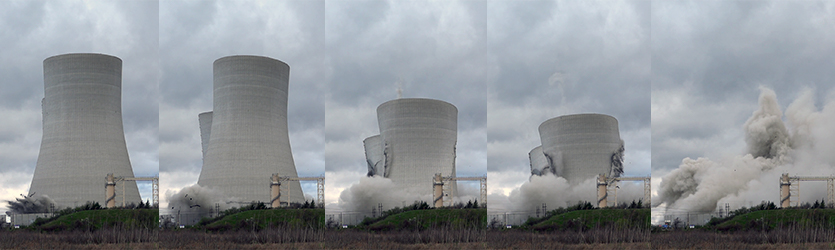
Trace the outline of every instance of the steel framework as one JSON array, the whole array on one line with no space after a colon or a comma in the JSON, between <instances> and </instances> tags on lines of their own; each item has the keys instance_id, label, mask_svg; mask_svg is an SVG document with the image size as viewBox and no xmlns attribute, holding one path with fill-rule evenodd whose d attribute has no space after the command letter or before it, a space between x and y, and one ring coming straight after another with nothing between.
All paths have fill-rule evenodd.
<instances>
[{"instance_id":1,"label":"steel framework","mask_svg":"<svg viewBox=\"0 0 835 250\"><path fill-rule=\"evenodd\" d=\"M317 202L320 206L324 206L324 191L325 179L324 175L316 177L298 177L280 176L276 172L271 179L271 187L277 184L279 189L282 181L317 181ZM280 196L272 197L271 202L277 199L280 201ZM280 195L280 189L279 192Z\"/></svg>"},{"instance_id":2,"label":"steel framework","mask_svg":"<svg viewBox=\"0 0 835 250\"><path fill-rule=\"evenodd\" d=\"M786 207L786 201L789 206L800 206L800 181L827 181L827 206L831 207L835 206L835 176L789 176L788 173L784 173L780 180L780 201L781 207Z\"/></svg>"},{"instance_id":3,"label":"steel framework","mask_svg":"<svg viewBox=\"0 0 835 250\"><path fill-rule=\"evenodd\" d=\"M106 186L109 190L110 197L106 197L105 205L110 208L116 205L109 205L111 200L115 199L115 192L110 188L115 188L117 182L121 182L123 194L122 199L123 202L122 207L126 206L125 191L125 182L130 181L151 181L153 191L152 196L154 207L159 205L159 176L147 177L123 177L125 176L114 177L112 173L109 173L106 177Z\"/></svg>"},{"instance_id":4,"label":"steel framework","mask_svg":"<svg viewBox=\"0 0 835 250\"><path fill-rule=\"evenodd\" d=\"M650 206L651 202L651 177L606 177L601 175L603 181L598 183L598 186L605 186L606 190L606 194L602 197L598 197L599 200L606 199L606 204L608 206L617 205L617 190L619 187L617 184L622 181L643 181L644 191L643 204L646 206ZM610 195L613 199L607 199Z\"/></svg>"},{"instance_id":5,"label":"steel framework","mask_svg":"<svg viewBox=\"0 0 835 250\"><path fill-rule=\"evenodd\" d=\"M481 177L456 177L448 176L442 177L440 173L436 173L436 174L433 180L433 186L442 186L443 194L439 196L436 192L433 191L434 196L434 201L441 201L442 206L453 206L453 199L445 200L442 198L445 196L449 196L456 197L455 189L451 187L454 185L448 185L453 181L480 181L480 206L486 206L487 188L486 179L486 175ZM439 183L438 178L441 178Z\"/></svg>"}]
</instances>

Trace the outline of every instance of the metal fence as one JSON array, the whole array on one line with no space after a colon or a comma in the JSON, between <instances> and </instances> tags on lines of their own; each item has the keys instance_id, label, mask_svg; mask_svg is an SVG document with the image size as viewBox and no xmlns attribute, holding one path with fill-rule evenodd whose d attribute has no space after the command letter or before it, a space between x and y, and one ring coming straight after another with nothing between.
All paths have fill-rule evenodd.
<instances>
[{"instance_id":1,"label":"metal fence","mask_svg":"<svg viewBox=\"0 0 835 250\"><path fill-rule=\"evenodd\" d=\"M206 218L214 218L216 214L214 213L202 213L190 211L191 212L177 212L166 214L160 214L160 224L171 223L177 226L187 226L194 225L200 222L201 219Z\"/></svg>"},{"instance_id":2,"label":"metal fence","mask_svg":"<svg viewBox=\"0 0 835 250\"><path fill-rule=\"evenodd\" d=\"M20 214L16 214L14 213L10 215L11 221L11 225L22 226L27 226L31 224L38 218L48 218L53 216L55 214L51 213L40 213Z\"/></svg>"},{"instance_id":3,"label":"metal fence","mask_svg":"<svg viewBox=\"0 0 835 250\"><path fill-rule=\"evenodd\" d=\"M704 225L708 223L712 218L717 217L722 217L725 215L717 212L711 213L690 213L682 212L680 213L668 213L664 215L665 223L669 223L672 227L677 222L680 224L677 226L689 226Z\"/></svg>"},{"instance_id":4,"label":"metal fence","mask_svg":"<svg viewBox=\"0 0 835 250\"><path fill-rule=\"evenodd\" d=\"M516 226L524 224L529 218L540 218L541 216L545 216L545 213L540 212L522 211L514 211L516 212L494 213L488 213L487 218L488 226L495 227L499 227Z\"/></svg>"},{"instance_id":5,"label":"metal fence","mask_svg":"<svg viewBox=\"0 0 835 250\"><path fill-rule=\"evenodd\" d=\"M373 217L376 215L371 213L353 212L344 212L340 213L336 213L326 214L326 224L330 225L347 226L360 224L366 217Z\"/></svg>"}]
</instances>

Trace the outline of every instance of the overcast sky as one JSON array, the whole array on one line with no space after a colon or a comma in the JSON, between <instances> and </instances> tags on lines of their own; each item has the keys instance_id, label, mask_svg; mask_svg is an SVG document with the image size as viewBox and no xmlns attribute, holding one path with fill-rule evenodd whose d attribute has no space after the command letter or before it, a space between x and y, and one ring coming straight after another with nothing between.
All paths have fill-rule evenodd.
<instances>
[{"instance_id":1,"label":"overcast sky","mask_svg":"<svg viewBox=\"0 0 835 250\"><path fill-rule=\"evenodd\" d=\"M367 172L362 139L377 134L376 106L397 97L399 87L403 96L438 99L453 103L459 110L456 166L459 176L478 176L488 173L490 194L506 194L526 181L530 174L528 151L539 144L538 125L549 118L576 113L600 113L615 116L626 148L625 175L659 177L677 167L684 157L718 157L745 152L742 125L757 107L758 86L773 87L784 110L805 86L815 89L818 107L835 92L835 1L488 1L75 1L0 1L0 169L0 200L9 200L28 190L41 142L42 60L63 53L90 52L113 55L123 59L123 121L128 149L136 176L160 175L162 204L166 193L196 183L202 164L197 114L212 110L212 62L222 56L245 54L271 57L288 63L291 67L288 112L290 140L298 173L303 176L327 175L326 200L332 209L342 190L357 182ZM143 198L150 198L150 185L140 184ZM315 183L304 183L303 190L314 195ZM654 190L661 178L653 178Z\"/></svg>"},{"instance_id":2,"label":"overcast sky","mask_svg":"<svg viewBox=\"0 0 835 250\"><path fill-rule=\"evenodd\" d=\"M652 3L652 42L652 160L653 190L657 190L663 176L679 166L684 158L707 157L714 160L745 154L746 147L742 125L758 107L759 86L774 89L783 112L805 87L815 90L817 108L821 108L827 96L835 95L835 59L835 2L829 1L657 1ZM661 221L661 210L654 210L653 221Z\"/></svg>"},{"instance_id":3,"label":"overcast sky","mask_svg":"<svg viewBox=\"0 0 835 250\"><path fill-rule=\"evenodd\" d=\"M812 88L816 91L817 108L821 108L826 96L832 94L835 81L835 1L659 1L652 3L652 168L654 177L659 177L678 167L684 157L696 158L702 156L714 158L745 153L745 141L742 126L758 107L759 85L774 89L783 110L799 95L804 86Z\"/></svg>"},{"instance_id":4,"label":"overcast sky","mask_svg":"<svg viewBox=\"0 0 835 250\"><path fill-rule=\"evenodd\" d=\"M537 127L544 121L558 116L581 113L599 113L613 116L618 120L620 136L625 142L625 176L646 176L650 174L650 71L650 1L608 1L604 2L584 1L490 1L487 10L487 35L489 58L487 115L488 141L488 195L507 194L528 180L530 174L529 151L541 143Z\"/></svg>"},{"instance_id":5,"label":"overcast sky","mask_svg":"<svg viewBox=\"0 0 835 250\"><path fill-rule=\"evenodd\" d=\"M456 167L458 176L483 176L486 172L486 77L491 70L487 67L485 2L479 1L328 1L326 13L327 74L326 109L326 144L325 151L327 166L326 202L328 211L335 211L340 192L361 179L367 172L363 143L365 138L379 133L375 109L379 104L397 98L397 88L401 86L403 98L428 98L441 100L454 104L458 109L458 130Z\"/></svg>"},{"instance_id":6,"label":"overcast sky","mask_svg":"<svg viewBox=\"0 0 835 250\"><path fill-rule=\"evenodd\" d=\"M108 1L0 1L0 95L0 181L0 201L11 200L28 191L38 156L42 134L41 100L44 95L43 70L43 60L51 56L69 53L101 53L119 57L123 61L122 82L122 113L127 147L134 172L138 176L154 176L158 174L158 105L159 91L157 80L159 76L158 54L158 3L153 1L112 2ZM151 183L139 184L142 199L151 199ZM0 212L7 210L6 205L0 205Z\"/></svg>"},{"instance_id":7,"label":"overcast sky","mask_svg":"<svg viewBox=\"0 0 835 250\"><path fill-rule=\"evenodd\" d=\"M212 110L213 77L212 66L215 59L232 55L256 55L270 57L287 63L290 67L288 106L288 122L291 148L299 176L321 176L324 172L325 84L325 58L324 1L160 1L159 13L159 38L161 71L160 82L160 152L161 204L167 204L165 197L167 192L196 184L202 165L202 153L197 114ZM317 184L303 182L304 193L315 197Z\"/></svg>"}]
</instances>

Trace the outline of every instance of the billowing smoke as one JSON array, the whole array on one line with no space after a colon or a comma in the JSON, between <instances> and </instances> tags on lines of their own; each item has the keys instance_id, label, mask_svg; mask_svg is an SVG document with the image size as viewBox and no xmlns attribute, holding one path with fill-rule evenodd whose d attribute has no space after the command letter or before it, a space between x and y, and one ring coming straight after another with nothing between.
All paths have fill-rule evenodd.
<instances>
[{"instance_id":1,"label":"billowing smoke","mask_svg":"<svg viewBox=\"0 0 835 250\"><path fill-rule=\"evenodd\" d=\"M500 210L512 212L527 212L534 211L544 203L549 210L561 207L565 207L573 205L579 202L589 202L596 206L597 196L596 190L597 186L596 177L590 178L577 185L570 185L567 180L561 177L551 175L535 176L530 176L530 181L522 184L519 188L512 190L508 196L494 194L489 197L488 203L488 207L491 211L496 210ZM643 199L643 184L640 182L618 182L616 187L617 191L617 199L618 203L637 201ZM611 195L609 199L614 199Z\"/></svg>"},{"instance_id":2,"label":"billowing smoke","mask_svg":"<svg viewBox=\"0 0 835 250\"><path fill-rule=\"evenodd\" d=\"M785 122L774 91L763 87L759 99L759 107L743 125L747 150L746 154L724 158L716 161L701 157L697 159L685 158L679 167L662 178L657 198L653 200L654 207L665 203L667 211L714 212L719 204L730 203L738 204L757 203L764 200L778 203L778 193L776 187L781 173L787 173L791 175L812 176L819 175L828 176L835 173L835 153L835 130L831 129L835 122L835 100L829 100L820 112L814 105L814 93L807 89L786 109ZM820 191L811 190L804 193L803 200L814 200L819 198Z\"/></svg>"},{"instance_id":3,"label":"billowing smoke","mask_svg":"<svg viewBox=\"0 0 835 250\"><path fill-rule=\"evenodd\" d=\"M533 149L529 154L529 158L531 166L531 175L529 181L522 184L519 188L512 190L509 196L495 194L488 197L489 210L498 210L516 212L534 211L544 203L548 209L571 206L580 202L589 202L597 207L597 177L592 177L572 186L561 174L563 169L562 152L558 152L553 155L543 155L541 146ZM617 203L636 201L643 199L643 184L639 182L620 182L612 184L617 191ZM620 146L611 153L608 177L620 177L624 171L623 165L625 152L624 142L620 139ZM610 200L610 204L615 204L614 193Z\"/></svg>"},{"instance_id":4,"label":"billowing smoke","mask_svg":"<svg viewBox=\"0 0 835 250\"><path fill-rule=\"evenodd\" d=\"M466 203L469 201L478 201L480 205L483 202L480 197L480 188L475 185L467 185L466 182L458 182L457 185L457 190L456 197L453 197L453 203ZM470 184L478 184L478 182L470 182Z\"/></svg>"},{"instance_id":5,"label":"billowing smoke","mask_svg":"<svg viewBox=\"0 0 835 250\"><path fill-rule=\"evenodd\" d=\"M207 216L217 211L215 206L219 206L219 211L225 210L231 207L236 207L240 204L227 203L231 200L222 195L220 192L210 188L202 187L197 184L183 188L176 192L167 192L166 195L169 202L168 209L178 210L184 213L200 214L201 215Z\"/></svg>"},{"instance_id":6,"label":"billowing smoke","mask_svg":"<svg viewBox=\"0 0 835 250\"><path fill-rule=\"evenodd\" d=\"M15 201L7 201L8 205L7 206L9 210L8 212L15 213L48 213L57 208L52 207L56 202L46 195L35 194L27 196L21 195L22 198L16 198Z\"/></svg>"},{"instance_id":7,"label":"billowing smoke","mask_svg":"<svg viewBox=\"0 0 835 250\"><path fill-rule=\"evenodd\" d=\"M511 205L512 211L525 211L540 206L544 203L549 207L555 208L560 206L564 206L581 201L586 201L593 202L596 197L596 182L595 178L589 179L576 186L571 186L565 178L549 175L542 176L532 176L529 182L524 183L517 189L512 190L508 199Z\"/></svg>"},{"instance_id":8,"label":"billowing smoke","mask_svg":"<svg viewBox=\"0 0 835 250\"><path fill-rule=\"evenodd\" d=\"M762 88L759 100L759 107L746 122L743 127L748 148L748 154L750 154L755 158L775 159L781 161L790 155L791 147L789 140L789 134L782 120L782 112L777 101L776 95L772 89Z\"/></svg>"},{"instance_id":9,"label":"billowing smoke","mask_svg":"<svg viewBox=\"0 0 835 250\"><path fill-rule=\"evenodd\" d=\"M384 211L396 207L401 207L405 205L410 205L415 201L425 201L431 206L432 195L421 195L410 193L405 189L396 184L390 179L379 176L373 176L371 177L361 177L359 183L353 185L341 192L339 200L339 206L346 212L354 212L369 213L382 202ZM427 185L427 190L432 186Z\"/></svg>"}]
</instances>

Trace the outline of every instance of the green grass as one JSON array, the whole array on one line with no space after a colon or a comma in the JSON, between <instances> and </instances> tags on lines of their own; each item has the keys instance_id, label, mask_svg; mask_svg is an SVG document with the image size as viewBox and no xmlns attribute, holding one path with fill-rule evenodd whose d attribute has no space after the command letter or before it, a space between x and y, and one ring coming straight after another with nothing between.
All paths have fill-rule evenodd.
<instances>
[{"instance_id":1,"label":"green grass","mask_svg":"<svg viewBox=\"0 0 835 250\"><path fill-rule=\"evenodd\" d=\"M324 209L276 209L250 210L225 216L225 217L204 226L204 228L212 231L234 229L263 229L269 227L298 228L324 228L325 219L324 214Z\"/></svg>"},{"instance_id":2,"label":"green grass","mask_svg":"<svg viewBox=\"0 0 835 250\"><path fill-rule=\"evenodd\" d=\"M158 228L159 222L159 213L157 209L107 209L103 210L91 210L81 211L65 215L39 226L35 226L35 228L50 231L56 231L77 229L88 230L97 230L104 227L121 226L128 229L133 228L141 228L154 229Z\"/></svg>"},{"instance_id":3,"label":"green grass","mask_svg":"<svg viewBox=\"0 0 835 250\"><path fill-rule=\"evenodd\" d=\"M617 228L650 228L650 209L645 208L643 209L606 209L578 210L556 215L530 227L535 230L572 229L586 229L604 226L614 226Z\"/></svg>"},{"instance_id":4,"label":"green grass","mask_svg":"<svg viewBox=\"0 0 835 250\"><path fill-rule=\"evenodd\" d=\"M812 227L835 228L835 209L779 209L777 210L762 210L736 216L715 226L716 229L723 230L748 229L774 229L778 227L783 227L792 226L809 228Z\"/></svg>"},{"instance_id":5,"label":"green grass","mask_svg":"<svg viewBox=\"0 0 835 250\"><path fill-rule=\"evenodd\" d=\"M413 210L391 215L366 227L368 229L378 231L382 230L405 229L416 229L420 230L439 227L451 227L455 229L472 228L482 228L486 227L486 209L425 209L423 210Z\"/></svg>"}]
</instances>

